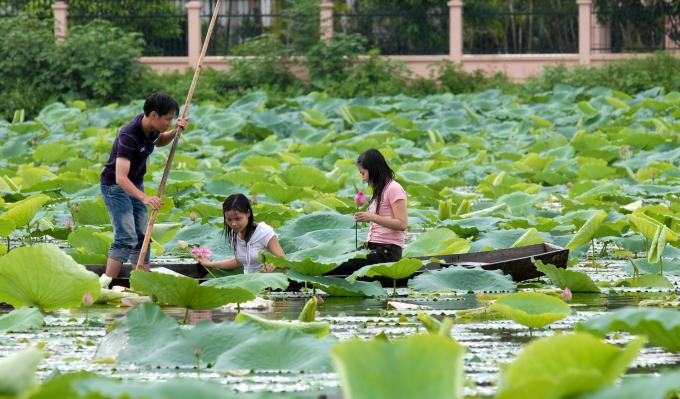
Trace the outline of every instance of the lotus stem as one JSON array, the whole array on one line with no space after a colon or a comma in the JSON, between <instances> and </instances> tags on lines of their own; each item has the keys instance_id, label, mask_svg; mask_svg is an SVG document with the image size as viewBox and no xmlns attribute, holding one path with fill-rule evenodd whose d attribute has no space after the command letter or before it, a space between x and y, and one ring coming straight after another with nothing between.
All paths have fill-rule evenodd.
<instances>
[{"instance_id":1,"label":"lotus stem","mask_svg":"<svg viewBox=\"0 0 680 399\"><path fill-rule=\"evenodd\" d=\"M201 265L212 277L213 278L217 278L212 272L209 268L201 264Z\"/></svg>"},{"instance_id":2,"label":"lotus stem","mask_svg":"<svg viewBox=\"0 0 680 399\"><path fill-rule=\"evenodd\" d=\"M358 249L358 222L355 221L355 250Z\"/></svg>"},{"instance_id":3,"label":"lotus stem","mask_svg":"<svg viewBox=\"0 0 680 399\"><path fill-rule=\"evenodd\" d=\"M397 296L397 292L396 279L393 278L393 296Z\"/></svg>"},{"instance_id":4,"label":"lotus stem","mask_svg":"<svg viewBox=\"0 0 680 399\"><path fill-rule=\"evenodd\" d=\"M186 308L183 321L183 324L187 324L189 312L189 308Z\"/></svg>"},{"instance_id":5,"label":"lotus stem","mask_svg":"<svg viewBox=\"0 0 680 399\"><path fill-rule=\"evenodd\" d=\"M591 239L592 255L592 265L596 270L597 273L598 269L595 261L596 259L595 244L594 239Z\"/></svg>"},{"instance_id":6,"label":"lotus stem","mask_svg":"<svg viewBox=\"0 0 680 399\"><path fill-rule=\"evenodd\" d=\"M661 255L659 259L660 275L663 276L663 258Z\"/></svg>"}]
</instances>

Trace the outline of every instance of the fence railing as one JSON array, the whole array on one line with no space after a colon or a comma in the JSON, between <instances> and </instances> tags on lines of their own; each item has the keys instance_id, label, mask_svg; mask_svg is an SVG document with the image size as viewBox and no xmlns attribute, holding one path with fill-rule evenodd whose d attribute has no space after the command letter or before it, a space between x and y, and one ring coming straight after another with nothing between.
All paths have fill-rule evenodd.
<instances>
[{"instance_id":1,"label":"fence railing","mask_svg":"<svg viewBox=\"0 0 680 399\"><path fill-rule=\"evenodd\" d=\"M509 3L501 2L501 11L481 7L479 2L471 1L466 5L463 0L439 0L426 9L406 10L402 3L376 2L366 3L356 0L354 8L348 8L346 1L321 0L317 3L271 0L223 0L216 29L208 53L214 56L233 55L234 49L248 39L266 34L275 34L280 37L283 44L301 53L318 42L331 40L334 32L357 33L365 36L370 47L379 49L383 55L434 55L458 62L463 62L463 56L505 54L558 54L576 56L580 64L591 65L591 55L606 52L632 52L679 48L669 37L668 21L659 15L631 16L620 10L595 11L591 0L574 0L558 2L557 10L539 9L542 3L535 2L537 9L512 9ZM197 58L216 0L102 0L55 2L49 10L36 6L37 0L0 0L0 17L27 13L41 17L54 15L56 36L61 37L67 34L68 26L83 24L99 19L106 19L123 28L140 32L145 40L144 56L187 56L187 66L191 66ZM374 4L388 4L380 9Z\"/></svg>"}]
</instances>

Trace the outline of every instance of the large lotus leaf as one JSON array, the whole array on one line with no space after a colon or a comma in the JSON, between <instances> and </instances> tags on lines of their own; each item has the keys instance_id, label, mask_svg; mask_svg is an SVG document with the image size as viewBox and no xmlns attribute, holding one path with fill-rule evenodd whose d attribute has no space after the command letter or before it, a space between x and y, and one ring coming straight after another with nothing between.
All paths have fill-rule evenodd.
<instances>
[{"instance_id":1,"label":"large lotus leaf","mask_svg":"<svg viewBox=\"0 0 680 399\"><path fill-rule=\"evenodd\" d=\"M113 238L106 234L92 227L85 226L83 227L79 227L75 229L69 234L67 239L72 248L79 249L87 253L98 254L106 254L108 251L110 246L113 242Z\"/></svg>"},{"instance_id":2,"label":"large lotus leaf","mask_svg":"<svg viewBox=\"0 0 680 399\"><path fill-rule=\"evenodd\" d=\"M646 335L652 344L661 346L670 351L680 352L680 310L670 309L636 308L629 307L621 309L583 321L577 325L577 329L585 331L602 336L615 331L623 331L638 335Z\"/></svg>"},{"instance_id":3,"label":"large lotus leaf","mask_svg":"<svg viewBox=\"0 0 680 399\"><path fill-rule=\"evenodd\" d=\"M624 279L616 282L615 286L632 287L640 287L663 288L674 288L673 283L664 276L656 274L645 274L633 277Z\"/></svg>"},{"instance_id":4,"label":"large lotus leaf","mask_svg":"<svg viewBox=\"0 0 680 399\"><path fill-rule=\"evenodd\" d=\"M524 234L525 230L523 229L512 229L510 230L491 230L479 236L476 240L471 243L471 251L474 252L486 251L496 249L510 248L514 242L515 242Z\"/></svg>"},{"instance_id":5,"label":"large lotus leaf","mask_svg":"<svg viewBox=\"0 0 680 399\"><path fill-rule=\"evenodd\" d=\"M161 398L170 399L200 398L205 399L266 399L266 394L247 394L226 389L224 385L208 381L173 378L167 381L157 382L135 382L100 376L92 373L80 372L61 374L57 375L46 382L35 392L31 394L30 399L46 399L59 398L82 399L116 399L120 398L135 399Z\"/></svg>"},{"instance_id":6,"label":"large lotus leaf","mask_svg":"<svg viewBox=\"0 0 680 399\"><path fill-rule=\"evenodd\" d=\"M408 283L409 288L422 292L455 291L472 292L507 291L516 291L516 284L509 275L504 275L501 270L485 270L479 267L471 268L453 266L438 270L430 271L426 271L412 279Z\"/></svg>"},{"instance_id":7,"label":"large lotus leaf","mask_svg":"<svg viewBox=\"0 0 680 399\"><path fill-rule=\"evenodd\" d=\"M155 223L153 227L152 239L160 244L162 244L174 238L177 233L184 225L180 223Z\"/></svg>"},{"instance_id":8,"label":"large lotus leaf","mask_svg":"<svg viewBox=\"0 0 680 399\"><path fill-rule=\"evenodd\" d=\"M157 305L146 303L140 305L115 322L113 330L103 339L97 350L96 358L101 359L112 358L122 363L133 363L154 366L190 366L196 363L195 349L199 346L201 353L201 361L203 365L214 364L218 356L228 348L235 346L261 332L259 327L226 321L218 324L203 320L194 326L179 326L175 319L165 314Z\"/></svg>"},{"instance_id":9,"label":"large lotus leaf","mask_svg":"<svg viewBox=\"0 0 680 399\"><path fill-rule=\"evenodd\" d=\"M37 147L34 152L33 157L36 160L44 163L49 164L55 163L63 160L67 158L65 155L70 151L69 146L58 142L52 143L42 144Z\"/></svg>"},{"instance_id":10,"label":"large lotus leaf","mask_svg":"<svg viewBox=\"0 0 680 399\"><path fill-rule=\"evenodd\" d=\"M568 249L573 250L577 248L590 242L593 238L595 234L607 216L607 213L603 211L600 211L591 216L585 223L576 233L566 246Z\"/></svg>"},{"instance_id":11,"label":"large lotus leaf","mask_svg":"<svg viewBox=\"0 0 680 399\"><path fill-rule=\"evenodd\" d=\"M263 252L262 255L264 257L265 263L269 263L281 269L291 269L299 271L300 273L312 276L318 276L323 275L338 267L338 263L323 263L314 261L309 258L307 258L301 261L294 261L290 260L285 257L279 257L272 254Z\"/></svg>"},{"instance_id":12,"label":"large lotus leaf","mask_svg":"<svg viewBox=\"0 0 680 399\"><path fill-rule=\"evenodd\" d=\"M214 366L215 370L250 370L254 369L263 370L301 370L330 371L330 350L337 342L336 337L330 336L321 338L284 328L263 332L246 341L232 347L219 356Z\"/></svg>"},{"instance_id":13,"label":"large lotus leaf","mask_svg":"<svg viewBox=\"0 0 680 399\"><path fill-rule=\"evenodd\" d=\"M369 282L361 281L350 282L342 278L319 276L311 276L305 275L295 270L288 270L287 275L290 279L295 281L312 284L315 288L323 290L330 296L337 297L381 297L388 296L386 292L378 281Z\"/></svg>"},{"instance_id":14,"label":"large lotus leaf","mask_svg":"<svg viewBox=\"0 0 680 399\"><path fill-rule=\"evenodd\" d=\"M3 237L8 237L11 233L15 231L16 228L14 222L11 220L7 220L0 217L0 236Z\"/></svg>"},{"instance_id":15,"label":"large lotus leaf","mask_svg":"<svg viewBox=\"0 0 680 399\"><path fill-rule=\"evenodd\" d=\"M301 332L307 334L315 335L321 337L327 335L330 331L330 326L328 322L310 322L274 320L269 320L244 312L240 312L235 319L236 322L245 323L251 323L256 325L265 330L280 329L287 329Z\"/></svg>"},{"instance_id":16,"label":"large lotus leaf","mask_svg":"<svg viewBox=\"0 0 680 399\"><path fill-rule=\"evenodd\" d=\"M154 295L160 303L194 309L212 309L228 303L242 303L254 299L254 295L248 290L236 287L228 288L219 288L199 285L196 279L188 277L165 274L155 272L133 271L130 278L131 289L147 294Z\"/></svg>"},{"instance_id":17,"label":"large lotus leaf","mask_svg":"<svg viewBox=\"0 0 680 399\"><path fill-rule=\"evenodd\" d=\"M217 175L212 178L204 185L203 190L208 194L216 195L226 197L234 193L247 191L247 189L243 186L230 181L226 179L221 175Z\"/></svg>"},{"instance_id":18,"label":"large lotus leaf","mask_svg":"<svg viewBox=\"0 0 680 399\"><path fill-rule=\"evenodd\" d=\"M591 335L582 333L574 334L558 334L536 340L527 345L511 364L501 369L498 399L516 399L532 397L539 397L543 399L558 399L596 390L611 383L623 374L644 344L644 339L640 338L634 340L622 349L606 343Z\"/></svg>"},{"instance_id":19,"label":"large lotus leaf","mask_svg":"<svg viewBox=\"0 0 680 399\"><path fill-rule=\"evenodd\" d=\"M323 191L327 187L331 184L326 175L317 168L306 165L295 165L288 168L283 172L280 175L284 182L290 186L297 187L312 187Z\"/></svg>"},{"instance_id":20,"label":"large lotus leaf","mask_svg":"<svg viewBox=\"0 0 680 399\"><path fill-rule=\"evenodd\" d=\"M578 399L637 399L641 398L650 399L666 399L676 397L680 392L680 370L661 372L659 376L648 374L628 376L618 385L604 388L594 392L578 396Z\"/></svg>"},{"instance_id":21,"label":"large lotus leaf","mask_svg":"<svg viewBox=\"0 0 680 399\"><path fill-rule=\"evenodd\" d=\"M11 221L16 229L28 225L39 210L44 205L49 201L49 197L43 194L39 194L11 204L5 204L8 209L5 213L0 215L0 223L4 221Z\"/></svg>"},{"instance_id":22,"label":"large lotus leaf","mask_svg":"<svg viewBox=\"0 0 680 399\"><path fill-rule=\"evenodd\" d=\"M638 269L640 273L652 274L656 274L660 273L660 263L652 264L649 263L646 258L639 258L634 260L635 264ZM676 275L680 275L680 259L671 259L663 258L663 263L662 265L664 274ZM632 265L628 262L624 267L626 272L630 273L634 272Z\"/></svg>"},{"instance_id":23,"label":"large lotus leaf","mask_svg":"<svg viewBox=\"0 0 680 399\"><path fill-rule=\"evenodd\" d=\"M323 211L301 216L286 223L278 230L281 237L297 237L312 231L328 229L354 229L355 224L354 217L350 215L344 215L333 212Z\"/></svg>"},{"instance_id":24,"label":"large lotus leaf","mask_svg":"<svg viewBox=\"0 0 680 399\"><path fill-rule=\"evenodd\" d=\"M652 241L660 224L659 222L647 215L641 210L637 210L630 214L628 218L635 230L641 233L647 240ZM666 242L676 241L678 237L676 233L669 229L664 230L666 234L665 238Z\"/></svg>"},{"instance_id":25,"label":"large lotus leaf","mask_svg":"<svg viewBox=\"0 0 680 399\"><path fill-rule=\"evenodd\" d=\"M2 243L0 243L0 256L6 254L8 251L8 249L6 245ZM2 235L1 233L0 236Z\"/></svg>"},{"instance_id":26,"label":"large lotus leaf","mask_svg":"<svg viewBox=\"0 0 680 399\"><path fill-rule=\"evenodd\" d=\"M491 305L490 309L499 312L505 317L530 328L541 328L566 317L571 313L571 308L563 301L555 297L539 293L531 292L520 292L522 293L507 294L498 298L495 303Z\"/></svg>"},{"instance_id":27,"label":"large lotus leaf","mask_svg":"<svg viewBox=\"0 0 680 399\"><path fill-rule=\"evenodd\" d=\"M409 277L423 266L423 262L419 259L407 258L403 258L396 262L371 265L364 266L347 277L348 281L353 281L360 277L367 276L367 277L382 276L394 279L400 279Z\"/></svg>"},{"instance_id":28,"label":"large lotus leaf","mask_svg":"<svg viewBox=\"0 0 680 399\"><path fill-rule=\"evenodd\" d=\"M298 188L263 182L257 182L251 186L250 191L256 194L261 194L274 201L286 204L298 199L306 197L303 191Z\"/></svg>"},{"instance_id":29,"label":"large lotus leaf","mask_svg":"<svg viewBox=\"0 0 680 399\"><path fill-rule=\"evenodd\" d=\"M527 231L512 244L510 248L514 248L544 243L546 241L538 235L538 230L534 227L527 229Z\"/></svg>"},{"instance_id":30,"label":"large lotus leaf","mask_svg":"<svg viewBox=\"0 0 680 399\"><path fill-rule=\"evenodd\" d=\"M222 277L208 280L201 285L220 288L228 288L237 287L245 289L256 295L265 289L286 290L289 284L287 277L281 273L251 273Z\"/></svg>"},{"instance_id":31,"label":"large lotus leaf","mask_svg":"<svg viewBox=\"0 0 680 399\"><path fill-rule=\"evenodd\" d=\"M296 236L286 236L283 245L284 250L289 254L296 254L290 258L300 259L302 253L312 251L316 252L305 257L312 257L316 259L319 257L328 258L332 258L344 253L354 251L357 245L356 241L358 236L364 237L368 229L360 229L356 231L353 229L346 228L342 229L324 229L311 231L302 235Z\"/></svg>"},{"instance_id":32,"label":"large lotus leaf","mask_svg":"<svg viewBox=\"0 0 680 399\"><path fill-rule=\"evenodd\" d=\"M17 398L21 397L36 384L35 375L37 367L44 355L39 349L30 348L25 350L11 354L6 357L0 359L0 397L7 398Z\"/></svg>"},{"instance_id":33,"label":"large lotus leaf","mask_svg":"<svg viewBox=\"0 0 680 399\"><path fill-rule=\"evenodd\" d=\"M463 395L464 380L463 375L463 364L465 348L451 338L436 334L417 334L390 342L380 339L366 341L356 338L342 342L332 349L333 366L340 379L344 397L357 399L396 398L461 399Z\"/></svg>"},{"instance_id":34,"label":"large lotus leaf","mask_svg":"<svg viewBox=\"0 0 680 399\"><path fill-rule=\"evenodd\" d=\"M403 256L407 257L430 256L465 253L469 252L470 246L468 241L458 237L452 230L444 228L440 228L427 231L419 235L417 239L409 243L404 247Z\"/></svg>"},{"instance_id":35,"label":"large lotus leaf","mask_svg":"<svg viewBox=\"0 0 680 399\"><path fill-rule=\"evenodd\" d=\"M82 201L78 204L77 208L72 208L74 219L79 225L89 225L98 226L110 224L109 214L105 205L101 197L96 199L90 199Z\"/></svg>"},{"instance_id":36,"label":"large lotus leaf","mask_svg":"<svg viewBox=\"0 0 680 399\"><path fill-rule=\"evenodd\" d=\"M538 271L544 273L552 282L554 284L561 289L568 288L573 292L588 292L599 293L600 289L597 286L587 274L581 272L563 269L550 264L543 264L543 262L539 260L534 260L534 263Z\"/></svg>"},{"instance_id":37,"label":"large lotus leaf","mask_svg":"<svg viewBox=\"0 0 680 399\"><path fill-rule=\"evenodd\" d=\"M55 245L49 244L41 244L30 247L22 247L16 248L0 258L0 301L7 303L15 307L28 306L34 306L46 311L62 308L72 308L80 306L84 293L89 292L95 300L98 296L100 288L97 275L86 270L83 266L78 264Z\"/></svg>"},{"instance_id":38,"label":"large lotus leaf","mask_svg":"<svg viewBox=\"0 0 680 399\"><path fill-rule=\"evenodd\" d=\"M0 332L6 331L11 332L22 332L33 329L41 328L44 323L44 319L42 313L35 308L23 307L24 308L13 309L10 313L0 316Z\"/></svg>"}]
</instances>

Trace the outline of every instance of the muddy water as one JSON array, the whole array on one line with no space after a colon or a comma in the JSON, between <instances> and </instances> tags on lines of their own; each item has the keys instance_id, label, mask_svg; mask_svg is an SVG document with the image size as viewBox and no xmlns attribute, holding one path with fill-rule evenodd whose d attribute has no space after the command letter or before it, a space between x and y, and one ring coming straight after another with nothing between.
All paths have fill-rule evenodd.
<instances>
[{"instance_id":1,"label":"muddy water","mask_svg":"<svg viewBox=\"0 0 680 399\"><path fill-rule=\"evenodd\" d=\"M666 298L670 294L679 292L680 276L668 276L674 285L674 289L605 288L603 294L574 294L571 304L576 313L543 329L531 331L511 321L485 318L483 311L477 319L460 318L463 311L485 306L473 295L421 295L400 288L398 298L379 299L329 298L319 307L319 319L331 322L331 333L343 340L355 336L369 338L382 332L393 338L424 331L416 317L417 311L388 310L387 301L393 300L426 306L425 312L438 317L445 316L458 317L452 331L453 337L467 348L465 359L465 375L471 382L466 389L466 395L486 397L493 395L498 376L499 364L511 361L526 343L535 338L573 329L577 322L625 306L636 306L641 300ZM94 325L84 326L85 313L79 310L54 312L46 317L46 327L38 332L5 334L0 344L0 356L19 350L28 344L43 343L50 357L40 365L39 376L44 378L56 370L63 372L86 370L105 375L145 381L169 380L177 377L196 378L196 370L192 368L153 368L122 364L100 364L92 361L99 341L106 333L106 325L123 316L127 309L101 306L91 307L87 315ZM334 373L285 373L255 372L245 376L236 376L202 370L199 378L221 382L240 391L315 391L338 392L338 382ZM265 311L253 311L268 319L296 319L308 295L291 293L274 293L269 296L274 305ZM644 349L632 365L629 374L649 373L668 365L680 365L680 354L673 354L654 347ZM588 273L594 280L611 283L630 276L623 269L624 261L606 261L596 269L588 263L579 264L575 269ZM192 318L210 318L216 322L233 319L234 311L215 310L209 313L197 312ZM180 321L184 316L184 309L167 308L166 312ZM623 344L632 338L625 334L618 334L610 342ZM5 313L10 308L1 308L0 312Z\"/></svg>"}]
</instances>

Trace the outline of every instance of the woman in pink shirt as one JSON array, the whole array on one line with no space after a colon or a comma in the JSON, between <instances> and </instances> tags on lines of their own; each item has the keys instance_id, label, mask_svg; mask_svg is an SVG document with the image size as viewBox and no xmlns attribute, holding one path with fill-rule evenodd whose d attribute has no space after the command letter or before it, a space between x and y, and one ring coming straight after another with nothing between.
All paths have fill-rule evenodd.
<instances>
[{"instance_id":1,"label":"woman in pink shirt","mask_svg":"<svg viewBox=\"0 0 680 399\"><path fill-rule=\"evenodd\" d=\"M383 155L377 149L369 149L360 155L357 160L357 168L363 179L372 188L373 192L367 212L356 212L355 217L356 222L369 222L369 232L365 247L371 251L365 259L353 259L345 262L328 274L349 274L365 265L400 261L405 240L405 232L408 225L406 192L399 183L394 180L394 173L387 163Z\"/></svg>"}]
</instances>

